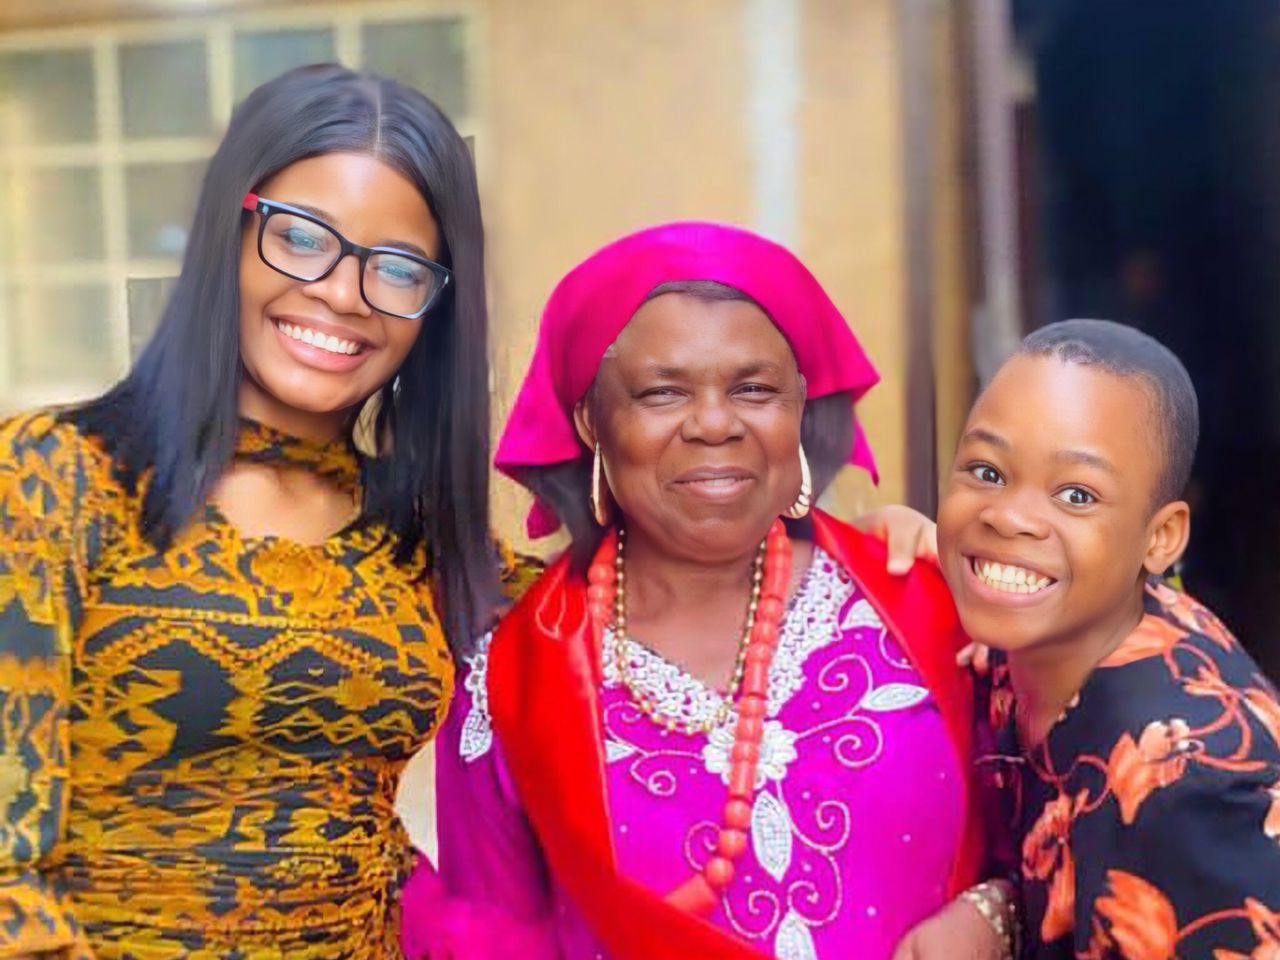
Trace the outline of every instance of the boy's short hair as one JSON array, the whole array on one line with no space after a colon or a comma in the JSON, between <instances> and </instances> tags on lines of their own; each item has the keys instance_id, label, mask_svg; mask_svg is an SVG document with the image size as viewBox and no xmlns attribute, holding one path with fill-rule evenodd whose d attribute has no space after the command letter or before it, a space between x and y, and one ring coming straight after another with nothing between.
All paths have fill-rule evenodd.
<instances>
[{"instance_id":1,"label":"boy's short hair","mask_svg":"<svg viewBox=\"0 0 1280 960\"><path fill-rule=\"evenodd\" d=\"M1075 319L1049 324L1029 334L1020 344L1016 354L1045 357L1052 356L1064 362L1093 366L1117 377L1141 379L1153 400L1152 418L1164 449L1164 465L1155 493L1155 507L1182 498L1188 485L1199 436L1198 400L1189 374L1175 354L1152 337L1126 325L1104 320Z\"/></svg>"}]
</instances>

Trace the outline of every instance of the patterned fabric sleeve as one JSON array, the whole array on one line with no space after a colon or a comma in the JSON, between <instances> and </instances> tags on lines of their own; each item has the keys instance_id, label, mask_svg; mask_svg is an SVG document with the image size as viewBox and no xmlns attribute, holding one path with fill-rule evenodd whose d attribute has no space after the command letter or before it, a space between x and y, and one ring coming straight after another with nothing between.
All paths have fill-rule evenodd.
<instances>
[{"instance_id":1,"label":"patterned fabric sleeve","mask_svg":"<svg viewBox=\"0 0 1280 960\"><path fill-rule=\"evenodd\" d=\"M508 604L515 604L540 576L545 568L544 563L536 557L516 552L506 541L499 541L499 554L502 567L501 580L504 598Z\"/></svg>"},{"instance_id":2,"label":"patterned fabric sleeve","mask_svg":"<svg viewBox=\"0 0 1280 960\"><path fill-rule=\"evenodd\" d=\"M64 958L89 958L91 954L71 910L69 898L47 865L64 832L68 802L70 749L69 736L70 654L79 605L80 577L75 562L76 447L49 417L37 415L0 424L0 958L38 954Z\"/></svg>"}]
</instances>

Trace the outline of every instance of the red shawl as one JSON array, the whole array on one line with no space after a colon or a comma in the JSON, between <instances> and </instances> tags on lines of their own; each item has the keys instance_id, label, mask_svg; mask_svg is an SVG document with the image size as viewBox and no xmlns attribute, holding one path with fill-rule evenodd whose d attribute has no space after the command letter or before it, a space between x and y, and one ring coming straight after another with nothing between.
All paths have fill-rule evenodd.
<instances>
[{"instance_id":1,"label":"red shawl","mask_svg":"<svg viewBox=\"0 0 1280 960\"><path fill-rule=\"evenodd\" d=\"M488 682L492 720L523 804L554 875L572 897L614 960L654 960L697 957L703 960L758 960L761 954L706 920L683 911L618 872L612 840L598 693L601 685L600 655L590 630L585 583L570 573L567 557L550 568L500 626L490 652ZM815 516L818 544L849 572L892 634L899 640L937 701L963 768L972 771L974 709L971 682L953 661L964 640L948 589L936 569L920 563L906 577L887 574L885 544L819 512ZM985 845L972 774L966 796L968 824L950 883L953 896L979 879Z\"/></svg>"}]
</instances>

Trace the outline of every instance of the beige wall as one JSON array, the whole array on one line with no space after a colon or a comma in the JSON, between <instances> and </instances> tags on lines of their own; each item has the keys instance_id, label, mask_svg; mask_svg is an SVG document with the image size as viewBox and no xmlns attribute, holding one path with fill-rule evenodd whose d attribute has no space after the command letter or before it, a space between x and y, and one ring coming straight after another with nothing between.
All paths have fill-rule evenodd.
<instances>
[{"instance_id":1,"label":"beige wall","mask_svg":"<svg viewBox=\"0 0 1280 960\"><path fill-rule=\"evenodd\" d=\"M881 489L876 492L861 471L850 469L838 480L830 508L847 518L878 502L898 502L903 498L906 454L904 387L906 338L905 297L906 293L901 102L897 53L897 0L814 0L805 4L805 103L802 116L804 230L798 250L848 319L882 376L882 382L866 398L858 411L876 453L881 474Z\"/></svg>"},{"instance_id":2,"label":"beige wall","mask_svg":"<svg viewBox=\"0 0 1280 960\"><path fill-rule=\"evenodd\" d=\"M934 232L932 250L934 257L933 291L934 295L934 365L936 373L936 452L941 484L950 472L956 444L971 405L976 384L970 348L972 297L968 237L972 217L964 175L964 85L959 62L957 30L961 27L954 5L946 5L935 21L933 55L936 68L931 79L936 114L933 194Z\"/></svg>"}]
</instances>

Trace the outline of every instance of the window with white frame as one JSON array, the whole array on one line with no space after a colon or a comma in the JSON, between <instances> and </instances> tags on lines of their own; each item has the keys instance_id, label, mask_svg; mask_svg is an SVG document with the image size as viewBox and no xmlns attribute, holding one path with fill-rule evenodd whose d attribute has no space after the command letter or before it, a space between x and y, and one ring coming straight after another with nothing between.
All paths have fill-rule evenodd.
<instances>
[{"instance_id":1,"label":"window with white frame","mask_svg":"<svg viewBox=\"0 0 1280 960\"><path fill-rule=\"evenodd\" d=\"M203 171L237 102L256 86L299 64L334 61L396 77L430 95L467 135L474 130L474 19L469 6L395 0L382 3L316 5L196 18L0 34L0 411L94 395L119 378L149 334L180 264Z\"/></svg>"}]
</instances>

